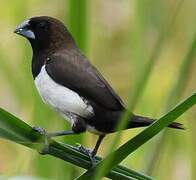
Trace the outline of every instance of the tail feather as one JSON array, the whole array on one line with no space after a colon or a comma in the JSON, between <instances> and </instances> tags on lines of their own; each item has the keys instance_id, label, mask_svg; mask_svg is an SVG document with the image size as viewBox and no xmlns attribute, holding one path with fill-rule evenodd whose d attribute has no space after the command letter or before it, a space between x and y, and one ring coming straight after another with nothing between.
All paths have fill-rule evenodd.
<instances>
[{"instance_id":1,"label":"tail feather","mask_svg":"<svg viewBox=\"0 0 196 180\"><path fill-rule=\"evenodd\" d=\"M183 124L177 122L173 122L173 123L168 126L168 127L178 129L185 129L183 126Z\"/></svg>"},{"instance_id":2,"label":"tail feather","mask_svg":"<svg viewBox=\"0 0 196 180\"><path fill-rule=\"evenodd\" d=\"M151 118L135 115L132 116L129 126L128 127L128 128L132 128L143 127L148 126L154 122L155 121L157 120L155 119L149 119ZM184 125L176 122L171 123L168 127L170 128L181 129L186 129L182 126Z\"/></svg>"}]
</instances>

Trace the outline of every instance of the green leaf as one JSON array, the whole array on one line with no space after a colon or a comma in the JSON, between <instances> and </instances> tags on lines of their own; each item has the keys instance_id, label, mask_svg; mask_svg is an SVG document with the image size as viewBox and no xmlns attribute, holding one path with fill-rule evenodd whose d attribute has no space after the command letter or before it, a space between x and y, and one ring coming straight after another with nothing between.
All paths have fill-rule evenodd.
<instances>
[{"instance_id":1,"label":"green leaf","mask_svg":"<svg viewBox=\"0 0 196 180\"><path fill-rule=\"evenodd\" d=\"M165 24L161 25L163 26L155 45L151 54L147 62L141 71L141 75L137 78L133 87L131 95L129 98L128 108L129 112L132 112L138 103L143 91L144 90L149 78L152 71L159 56L165 41L169 34L170 34L171 28L175 21L179 10L182 5L183 0L180 0L176 2L175 1L174 10L171 15L167 16ZM128 113L124 113L124 115L117 128L117 132L113 141L109 149L109 152L113 151L117 146L119 142L121 135L121 131L127 124L130 117L130 113L126 112Z\"/></svg>"},{"instance_id":2,"label":"green leaf","mask_svg":"<svg viewBox=\"0 0 196 180\"><path fill-rule=\"evenodd\" d=\"M165 108L164 108L166 111L176 103L177 101L181 96L187 87L187 84L190 73L189 73L191 69L194 64L195 57L196 53L196 31L192 42L188 51L183 59L183 61L178 73L178 74L175 78L175 83L174 81L173 86L171 89L168 97L166 101ZM167 131L164 131L161 135L161 136L158 142L154 145L154 149L152 149L150 150L152 155L151 156L149 162L146 166L146 170L145 172L151 176L156 167L158 162L160 161L160 159L163 149L164 151L164 146L167 141L168 135Z\"/></svg>"},{"instance_id":3,"label":"green leaf","mask_svg":"<svg viewBox=\"0 0 196 180\"><path fill-rule=\"evenodd\" d=\"M32 127L27 124L23 121L6 111L0 108L0 137L23 145L36 150L39 152L53 156L76 165L77 166L87 169L91 167L91 162L88 156L85 155L80 152L78 148L65 144L57 142L51 139L49 140L47 148L46 147L45 140L45 136L33 130ZM127 168L122 166L118 166L114 168L108 173L107 177L114 179L153 179L143 174ZM102 158L96 157L96 158L99 162Z\"/></svg>"},{"instance_id":4,"label":"green leaf","mask_svg":"<svg viewBox=\"0 0 196 180\"><path fill-rule=\"evenodd\" d=\"M88 13L89 1L87 0L70 0L69 3L69 26L72 33L78 45L82 51L86 53L87 51L88 33L88 31L89 27L87 22L89 15L88 17Z\"/></svg>"},{"instance_id":5,"label":"green leaf","mask_svg":"<svg viewBox=\"0 0 196 180\"><path fill-rule=\"evenodd\" d=\"M193 95L188 98L183 102L162 117L140 133L132 139L127 142L114 152L108 155L105 159L100 162L94 167L89 170L82 175L78 180L82 180L93 177L99 168L102 167L101 169L98 174L97 174L95 179L100 179L100 178L105 176L110 170L118 164L130 154L133 152L142 145L148 141L157 134L164 128L168 126L170 124L194 105L196 104L196 93L193 94ZM112 159L112 163L108 164L107 164L110 161L110 159ZM105 163L108 165L103 167L104 163Z\"/></svg>"}]
</instances>

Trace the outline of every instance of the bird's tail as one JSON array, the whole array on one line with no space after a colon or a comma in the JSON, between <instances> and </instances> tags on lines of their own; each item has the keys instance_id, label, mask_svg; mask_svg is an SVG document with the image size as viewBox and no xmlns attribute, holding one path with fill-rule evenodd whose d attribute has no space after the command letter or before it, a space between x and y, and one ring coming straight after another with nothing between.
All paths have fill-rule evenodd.
<instances>
[{"instance_id":1,"label":"bird's tail","mask_svg":"<svg viewBox=\"0 0 196 180\"><path fill-rule=\"evenodd\" d=\"M132 128L143 127L148 126L154 122L156 120L154 119L149 119L151 118L135 115L133 115L130 122L128 126L128 128ZM183 124L177 123L178 122L174 122L172 123L167 127L171 128L180 129L184 129Z\"/></svg>"}]
</instances>

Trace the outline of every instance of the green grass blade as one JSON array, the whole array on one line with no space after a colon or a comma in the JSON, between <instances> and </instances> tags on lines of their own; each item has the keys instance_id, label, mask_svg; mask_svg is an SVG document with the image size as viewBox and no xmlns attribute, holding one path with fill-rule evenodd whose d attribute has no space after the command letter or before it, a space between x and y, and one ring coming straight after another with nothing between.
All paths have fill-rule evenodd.
<instances>
[{"instance_id":1,"label":"green grass blade","mask_svg":"<svg viewBox=\"0 0 196 180\"><path fill-rule=\"evenodd\" d=\"M32 128L30 128L27 124L22 121L18 121L18 118L17 118L4 110L0 108L0 125L1 129L2 129L8 132L8 133L12 133L13 135L18 137L27 141L33 141L34 137L35 136L31 136ZM9 135L5 137L8 139L10 138Z\"/></svg>"},{"instance_id":2,"label":"green grass blade","mask_svg":"<svg viewBox=\"0 0 196 180\"><path fill-rule=\"evenodd\" d=\"M88 0L70 0L69 3L69 24L70 30L72 33L78 45L82 51L86 53L87 49L88 34L87 32L88 28L87 24L88 10Z\"/></svg>"},{"instance_id":3,"label":"green grass blade","mask_svg":"<svg viewBox=\"0 0 196 180\"><path fill-rule=\"evenodd\" d=\"M193 40L187 53L184 58L183 62L179 71L177 81L175 78L175 81L174 86L173 86L166 102L165 108L166 112L171 106L175 104L177 100L181 97L182 93L186 87L186 83L189 76L189 72L192 67L193 63L194 65L194 60L196 53L196 35L195 35ZM146 172L147 174L152 175L153 172L157 164L157 163L160 159L161 153L167 136L166 132L163 132L163 133L156 145L155 144L154 152L152 152L152 156L149 161L149 164L147 165Z\"/></svg>"},{"instance_id":4,"label":"green grass blade","mask_svg":"<svg viewBox=\"0 0 196 180\"><path fill-rule=\"evenodd\" d=\"M132 112L132 111L136 105L146 85L153 68L159 55L161 51L165 40L168 35L169 35L171 28L175 21L179 10L182 4L183 0L180 0L175 3L175 10L170 19L170 15L167 19L166 24L162 30L162 31L159 36L152 53L150 57L149 58L147 63L142 71L142 73L135 82L136 83L132 86L135 87L132 91L132 92L128 106L129 111ZM113 142L109 149L109 152L112 152L116 147L118 143L121 136L121 131L119 131L125 127L128 122L129 117L130 115L129 113L125 113L124 116L120 122L117 129L118 129L118 131L116 134ZM102 168L98 169L101 171L103 170L104 172L104 168L107 168L107 166L111 166L112 160L112 158L111 157L111 161L106 161L106 164L103 165Z\"/></svg>"},{"instance_id":5,"label":"green grass blade","mask_svg":"<svg viewBox=\"0 0 196 180\"><path fill-rule=\"evenodd\" d=\"M165 26L160 34L152 53L149 59L147 64L146 64L145 68L142 72L141 76L135 81L135 85L132 87L136 87L132 90L132 93L129 99L130 99L128 106L129 111L132 112L132 111L135 107L146 85L153 68L156 62L157 58L160 53L165 40L169 33L171 28L174 23L177 16L179 10L182 4L183 0L179 0L175 5L175 10L173 13L172 18L166 18L169 19ZM131 113L125 113L117 128L117 132L118 131L116 135L110 149L109 148L109 152L113 151L117 145L121 136L121 131L118 130L120 130L124 128L128 122L128 121L130 114Z\"/></svg>"},{"instance_id":6,"label":"green grass blade","mask_svg":"<svg viewBox=\"0 0 196 180\"><path fill-rule=\"evenodd\" d=\"M141 70L142 73L138 80L136 81L134 86L132 87L136 87L131 95L130 100L128 106L130 110L134 109L140 97L141 93L145 87L145 85L146 85L153 68L156 62L164 44L164 42L166 38L169 34L171 30L171 28L175 21L180 8L182 4L183 0L181 0L176 3L176 5L175 10L172 15L171 18L167 18L168 22L165 24L164 25L157 41L156 42L155 46L147 63L145 66L145 68L142 72Z\"/></svg>"},{"instance_id":7,"label":"green grass blade","mask_svg":"<svg viewBox=\"0 0 196 180\"><path fill-rule=\"evenodd\" d=\"M115 167L118 164L130 154L133 152L142 145L148 141L154 136L159 133L162 129L166 127L170 124L181 115L184 113L194 105L196 104L196 93L193 94L193 95L188 98L172 110L158 120L156 121L150 126L133 138L123 145L118 149L114 152L107 156L104 160L97 164L97 165L86 172L79 178L77 179L82 180L93 177L95 174L97 169L101 167L104 163L111 160L112 157L112 163L101 171L97 171L101 174L97 174L95 179L99 179L104 176L109 172L111 168Z\"/></svg>"},{"instance_id":8,"label":"green grass blade","mask_svg":"<svg viewBox=\"0 0 196 180\"><path fill-rule=\"evenodd\" d=\"M23 145L36 150L39 152L42 152L44 147L45 147L45 139L44 135L42 135L34 131L31 126L30 126L23 121L4 110L0 108L0 137ZM49 145L45 153L61 159L68 162L75 164L77 166L87 169L91 166L91 162L88 156L85 155L81 153L78 149L78 148L65 144L59 143L53 140L49 140ZM122 166L117 166L111 170L108 174L107 177L114 179L132 179L136 178L141 179L151 179L150 177L146 176L143 174L127 168ZM101 160L101 158L97 157L96 156L97 160Z\"/></svg>"}]
</instances>

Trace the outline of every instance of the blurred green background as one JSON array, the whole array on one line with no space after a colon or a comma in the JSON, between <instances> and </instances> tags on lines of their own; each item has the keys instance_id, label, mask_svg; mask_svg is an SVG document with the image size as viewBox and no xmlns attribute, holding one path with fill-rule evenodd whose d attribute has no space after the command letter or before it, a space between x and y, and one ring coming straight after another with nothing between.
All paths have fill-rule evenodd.
<instances>
[{"instance_id":1,"label":"blurred green background","mask_svg":"<svg viewBox=\"0 0 196 180\"><path fill-rule=\"evenodd\" d=\"M0 98L0 106L20 117L30 124L43 127L50 131L61 130L71 128L59 115L44 104L36 91L31 73L31 58L32 54L30 45L25 39L13 34L14 28L24 20L33 16L46 15L55 17L63 21L71 31L82 50L90 60L100 71L123 99L127 103L135 83L145 67L156 48L156 55L149 78L135 109L135 113L151 117L157 118L184 98L194 92L196 88L196 60L195 56L196 42L196 0L190 0L92 0L41 0L20 0L6 1L0 0ZM196 130L196 111L195 107L190 111L177 120L185 124L187 131L167 130L156 137L129 156L122 164L128 167L148 174L162 180L185 180L196 179L196 147L195 142ZM36 152L18 145L0 139L0 174L7 177L16 176L26 176L47 179L72 179L82 173L83 170L53 157L41 156ZM72 144L81 143L90 148L94 147L96 136L86 133L81 135L57 138L61 141ZM142 130L140 129L124 131L120 144L122 144ZM114 135L110 134L104 141L98 154L104 156Z\"/></svg>"}]
</instances>

